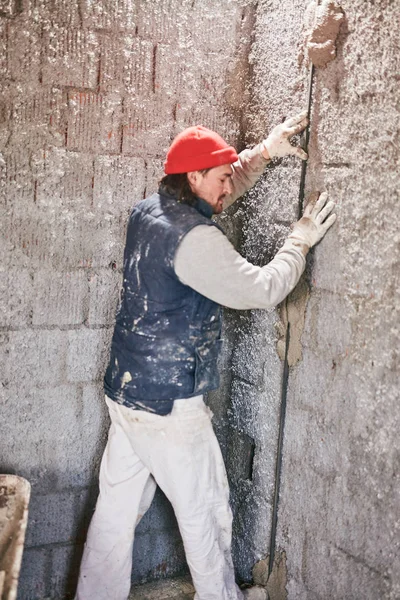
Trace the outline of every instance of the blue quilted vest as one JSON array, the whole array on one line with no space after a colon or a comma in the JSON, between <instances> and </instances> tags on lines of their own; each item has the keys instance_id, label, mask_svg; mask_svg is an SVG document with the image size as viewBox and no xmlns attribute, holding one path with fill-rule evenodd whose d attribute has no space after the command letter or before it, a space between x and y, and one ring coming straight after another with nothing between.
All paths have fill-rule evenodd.
<instances>
[{"instance_id":1,"label":"blue quilted vest","mask_svg":"<svg viewBox=\"0 0 400 600\"><path fill-rule=\"evenodd\" d=\"M187 286L181 283L174 271L174 259L177 248L185 235L194 227L201 224L216 226L211 220L212 208L204 201L199 198L195 207L180 203L160 189L159 193L139 203L133 210L129 220L124 258L124 274L121 301L117 313L111 348L110 360L105 376L105 392L109 398L128 407L164 414L171 412L174 399L193 397L218 387L219 383L217 360L221 344L221 310L219 305Z\"/></svg>"}]
</instances>

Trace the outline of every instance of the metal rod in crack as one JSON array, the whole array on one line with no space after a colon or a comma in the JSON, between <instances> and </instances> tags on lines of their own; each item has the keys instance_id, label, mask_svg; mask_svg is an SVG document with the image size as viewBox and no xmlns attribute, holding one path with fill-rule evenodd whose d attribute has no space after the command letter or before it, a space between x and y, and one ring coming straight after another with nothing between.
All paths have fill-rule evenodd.
<instances>
[{"instance_id":1,"label":"metal rod in crack","mask_svg":"<svg viewBox=\"0 0 400 600\"><path fill-rule=\"evenodd\" d=\"M283 370L279 427L277 457L275 471L275 484L273 506L269 556L268 577L271 574L275 556L276 534L277 528L277 518L282 462L282 456L284 428L286 413L288 378L289 373L288 354L290 339L290 324L288 323L286 334L285 354Z\"/></svg>"},{"instance_id":2,"label":"metal rod in crack","mask_svg":"<svg viewBox=\"0 0 400 600\"><path fill-rule=\"evenodd\" d=\"M290 339L290 324L287 318L286 340L281 391L281 397L279 423L279 428L276 463L275 470L275 482L271 526L271 531L269 553L269 557L268 576L272 572L275 555L277 525L279 498L281 478L284 430L286 417L287 394L289 375L289 370L288 355ZM310 135L310 121L314 72L314 67L311 63L309 75L307 98L307 117L309 122L304 133L302 147L307 153ZM300 218L303 212L306 173L307 171L307 159L302 164L299 190L298 205L298 218ZM287 298L284 305L287 311Z\"/></svg>"}]
</instances>

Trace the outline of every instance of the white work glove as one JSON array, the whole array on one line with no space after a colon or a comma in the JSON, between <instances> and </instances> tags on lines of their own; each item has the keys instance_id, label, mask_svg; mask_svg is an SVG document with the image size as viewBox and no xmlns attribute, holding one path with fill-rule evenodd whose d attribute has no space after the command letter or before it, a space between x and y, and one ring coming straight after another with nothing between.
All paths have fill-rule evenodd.
<instances>
[{"instance_id":1,"label":"white work glove","mask_svg":"<svg viewBox=\"0 0 400 600\"><path fill-rule=\"evenodd\" d=\"M293 230L288 238L298 243L307 245L309 249L318 243L323 237L336 220L336 214L331 214L335 204L331 201L327 202L328 195L325 191L320 196L318 192L311 195L302 217L294 226Z\"/></svg>"},{"instance_id":2,"label":"white work glove","mask_svg":"<svg viewBox=\"0 0 400 600\"><path fill-rule=\"evenodd\" d=\"M293 146L290 142L290 138L304 130L308 124L307 111L305 110L297 115L288 119L281 124L275 127L266 139L262 143L268 156L268 158L263 152L263 154L267 160L269 159L283 157L289 155L294 155L306 161L309 155L301 148L297 146Z\"/></svg>"}]
</instances>

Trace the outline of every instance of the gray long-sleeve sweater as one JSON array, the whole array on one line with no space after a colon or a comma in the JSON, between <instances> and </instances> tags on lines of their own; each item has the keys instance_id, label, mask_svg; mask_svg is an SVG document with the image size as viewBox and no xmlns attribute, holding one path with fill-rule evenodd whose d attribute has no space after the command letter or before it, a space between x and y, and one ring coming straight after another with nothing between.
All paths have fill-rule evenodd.
<instances>
[{"instance_id":1,"label":"gray long-sleeve sweater","mask_svg":"<svg viewBox=\"0 0 400 600\"><path fill-rule=\"evenodd\" d=\"M224 306L236 309L271 308L280 303L296 285L305 267L304 247L289 238L270 263L262 267L255 266L240 255L222 232L216 228L200 225L191 230L184 238L178 248L174 261L175 271L181 282L191 287L203 295ZM254 185L262 173L267 163L261 153L261 144L250 150L241 152L238 160L233 166L232 184L233 192L224 202L225 209Z\"/></svg>"}]
</instances>

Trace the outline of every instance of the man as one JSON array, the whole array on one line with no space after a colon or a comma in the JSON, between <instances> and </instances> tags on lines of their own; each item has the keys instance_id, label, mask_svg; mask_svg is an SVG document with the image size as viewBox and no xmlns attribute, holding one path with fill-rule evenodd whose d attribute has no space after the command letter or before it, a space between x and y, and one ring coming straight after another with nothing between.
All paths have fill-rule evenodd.
<instances>
[{"instance_id":1,"label":"man","mask_svg":"<svg viewBox=\"0 0 400 600\"><path fill-rule=\"evenodd\" d=\"M263 143L238 155L218 134L200 126L188 128L176 137L168 152L159 192L141 202L133 209L128 226L125 252L123 289L112 342L110 361L105 378L106 401L110 411L111 427L100 470L100 494L89 531L82 562L76 600L126 600L130 589L132 553L135 526L149 507L158 484L173 504L198 600L265 599L266 591L259 587L241 592L235 582L231 554L231 516L228 485L222 457L211 423L211 414L203 401L203 393L218 387L217 360L221 344L221 304L235 309L268 308L281 302L297 283L303 271L308 250L321 239L336 217L332 214L333 204L322 194L316 204L310 205L274 259L262 268L252 265L237 253L220 228L210 219L252 187L271 158L293 154L306 159L304 151L291 145L289 139L307 126L306 114L302 113L275 128Z\"/></svg>"}]
</instances>

